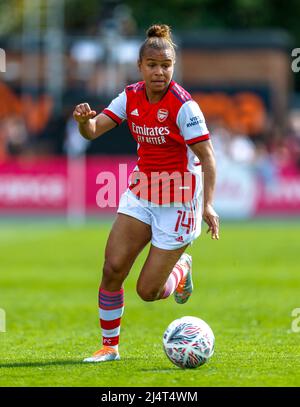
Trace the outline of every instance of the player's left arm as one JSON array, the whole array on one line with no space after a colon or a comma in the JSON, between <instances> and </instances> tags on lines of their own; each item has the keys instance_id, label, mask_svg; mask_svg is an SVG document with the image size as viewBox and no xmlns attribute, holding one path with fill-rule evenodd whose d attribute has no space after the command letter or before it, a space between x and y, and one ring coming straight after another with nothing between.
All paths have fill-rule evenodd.
<instances>
[{"instance_id":1,"label":"player's left arm","mask_svg":"<svg viewBox=\"0 0 300 407\"><path fill-rule=\"evenodd\" d=\"M203 191L203 197L204 201L203 208L203 217L204 221L208 224L209 228L207 232L208 234L210 231L212 239L219 239L219 217L213 207L213 200L215 188L216 180L216 165L215 156L212 144L210 140L206 140L204 141L198 142L189 146L194 153L199 159L202 166L202 170L204 174Z\"/></svg>"},{"instance_id":2,"label":"player's left arm","mask_svg":"<svg viewBox=\"0 0 300 407\"><path fill-rule=\"evenodd\" d=\"M179 110L177 117L177 124L181 134L184 138L186 143L189 147L199 159L201 163L204 176L204 196L203 217L204 221L208 224L209 228L207 232L210 232L213 239L219 239L219 218L213 207L213 198L216 180L216 165L214 152L212 144L209 138L209 132L206 125L204 116L199 106L193 99L184 103Z\"/></svg>"}]
</instances>

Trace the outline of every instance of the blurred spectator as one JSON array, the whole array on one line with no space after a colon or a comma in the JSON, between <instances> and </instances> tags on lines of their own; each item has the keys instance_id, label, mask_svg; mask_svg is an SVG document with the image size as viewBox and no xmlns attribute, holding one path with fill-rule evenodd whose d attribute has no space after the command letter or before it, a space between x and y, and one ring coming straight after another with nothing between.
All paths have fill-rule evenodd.
<instances>
[{"instance_id":1,"label":"blurred spectator","mask_svg":"<svg viewBox=\"0 0 300 407\"><path fill-rule=\"evenodd\" d=\"M300 110L294 110L290 113L289 120L289 127L287 137L287 146L291 154L293 160L296 166L298 171L300 172Z\"/></svg>"},{"instance_id":2,"label":"blurred spectator","mask_svg":"<svg viewBox=\"0 0 300 407\"><path fill-rule=\"evenodd\" d=\"M216 120L215 118L214 122L209 123L209 127L211 134L217 161L233 161L237 163L248 164L254 163L255 157L255 146L251 139L246 135L234 132L227 127L222 119Z\"/></svg>"},{"instance_id":3,"label":"blurred spectator","mask_svg":"<svg viewBox=\"0 0 300 407\"><path fill-rule=\"evenodd\" d=\"M232 132L229 147L229 153L231 158L236 162L246 164L250 164L254 162L255 156L255 146L253 142L246 134L242 134L237 132Z\"/></svg>"},{"instance_id":4,"label":"blurred spectator","mask_svg":"<svg viewBox=\"0 0 300 407\"><path fill-rule=\"evenodd\" d=\"M72 73L75 79L79 80L86 81L89 76L93 74L97 63L103 58L105 53L104 48L99 39L98 41L94 39L81 39L74 43L70 50L70 55L74 63L70 69L74 70L74 65L75 65L75 73Z\"/></svg>"},{"instance_id":5,"label":"blurred spectator","mask_svg":"<svg viewBox=\"0 0 300 407\"><path fill-rule=\"evenodd\" d=\"M262 142L256 143L256 154L254 162L254 168L259 178L265 183L269 185L275 183L277 179L278 172L277 167L273 158L268 151L266 145Z\"/></svg>"},{"instance_id":6,"label":"blurred spectator","mask_svg":"<svg viewBox=\"0 0 300 407\"><path fill-rule=\"evenodd\" d=\"M294 158L294 152L291 148L288 138L287 134L283 135L279 127L274 126L272 132L270 142L270 152L273 160L278 169L279 173L287 176L292 175L296 175L298 172L296 163Z\"/></svg>"},{"instance_id":7,"label":"blurred spectator","mask_svg":"<svg viewBox=\"0 0 300 407\"><path fill-rule=\"evenodd\" d=\"M24 119L20 116L12 115L7 117L1 121L0 132L0 138L3 144L3 149L2 153L4 158L6 154L13 155L18 155L22 153L25 149L28 142L28 135Z\"/></svg>"},{"instance_id":8,"label":"blurred spectator","mask_svg":"<svg viewBox=\"0 0 300 407\"><path fill-rule=\"evenodd\" d=\"M217 162L220 163L224 162L229 159L229 155L228 150L230 142L231 135L225 126L221 119L219 120L215 120L212 122L208 123L208 127L210 131L212 141L214 148L215 153Z\"/></svg>"}]
</instances>

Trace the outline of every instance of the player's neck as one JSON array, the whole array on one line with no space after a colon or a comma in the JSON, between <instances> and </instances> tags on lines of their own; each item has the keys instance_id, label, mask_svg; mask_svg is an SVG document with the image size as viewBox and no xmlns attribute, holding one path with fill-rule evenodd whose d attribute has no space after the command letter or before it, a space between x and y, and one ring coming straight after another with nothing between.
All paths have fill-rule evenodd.
<instances>
[{"instance_id":1,"label":"player's neck","mask_svg":"<svg viewBox=\"0 0 300 407\"><path fill-rule=\"evenodd\" d=\"M168 88L161 92L154 92L152 91L146 87L146 95L147 99L150 104L158 103L164 96L167 92Z\"/></svg>"}]
</instances>

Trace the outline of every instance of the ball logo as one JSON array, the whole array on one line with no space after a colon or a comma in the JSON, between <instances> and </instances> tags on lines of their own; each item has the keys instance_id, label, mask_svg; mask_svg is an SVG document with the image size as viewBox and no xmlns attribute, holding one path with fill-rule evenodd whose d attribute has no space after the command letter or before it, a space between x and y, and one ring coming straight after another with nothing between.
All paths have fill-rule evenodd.
<instances>
[{"instance_id":1,"label":"ball logo","mask_svg":"<svg viewBox=\"0 0 300 407\"><path fill-rule=\"evenodd\" d=\"M157 118L159 122L162 122L166 120L168 116L169 113L168 110L164 109L159 109L157 113Z\"/></svg>"}]
</instances>

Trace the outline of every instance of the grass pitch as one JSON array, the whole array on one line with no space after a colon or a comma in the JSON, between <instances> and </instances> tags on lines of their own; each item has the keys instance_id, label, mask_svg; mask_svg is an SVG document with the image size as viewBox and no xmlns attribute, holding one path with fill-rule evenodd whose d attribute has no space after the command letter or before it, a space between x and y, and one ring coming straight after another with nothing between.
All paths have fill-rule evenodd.
<instances>
[{"instance_id":1,"label":"grass pitch","mask_svg":"<svg viewBox=\"0 0 300 407\"><path fill-rule=\"evenodd\" d=\"M6 313L6 333L0 333L0 386L173 386L300 386L300 333L292 332L292 310L300 307L299 248L299 223L283 223L257 222L253 223L227 224L222 226L220 242L212 241L204 232L189 250L193 257L194 293L186 305L176 304L173 298L152 303L143 302L135 293L135 282L148 250L141 254L125 283L125 311L122 322L120 352L122 361L99 364L83 364L81 360L99 348L100 336L98 319L97 298L104 247L111 226L106 223L90 225L77 229L71 229L64 225L0 225L0 306ZM195 370L182 370L171 364L163 353L162 340L163 331L171 321L185 315L193 315L204 319L213 329L216 339L215 354L207 364Z\"/></svg>"}]
</instances>

